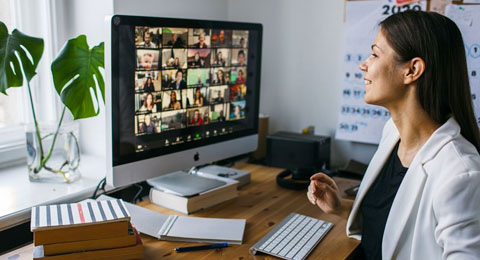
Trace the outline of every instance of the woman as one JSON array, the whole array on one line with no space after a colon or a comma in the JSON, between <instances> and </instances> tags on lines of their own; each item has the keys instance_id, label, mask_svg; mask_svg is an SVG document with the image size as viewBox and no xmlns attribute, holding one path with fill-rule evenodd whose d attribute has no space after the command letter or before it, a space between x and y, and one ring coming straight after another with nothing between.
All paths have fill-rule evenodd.
<instances>
[{"instance_id":1,"label":"woman","mask_svg":"<svg viewBox=\"0 0 480 260\"><path fill-rule=\"evenodd\" d=\"M386 107L391 114L391 119L385 125L380 144L365 174L354 202L340 199L338 187L330 177L322 173L312 176L307 197L325 212L347 217L347 235L359 239L366 259L478 259L480 251L480 157L478 152L480 147L479 131L473 112L463 41L459 29L450 19L434 12L407 11L390 16L380 23L381 27L372 48L372 55L359 66L364 73L366 94L364 98L367 103Z\"/></svg>"},{"instance_id":2,"label":"woman","mask_svg":"<svg viewBox=\"0 0 480 260\"><path fill-rule=\"evenodd\" d=\"M170 98L170 103L168 107L170 109L176 110L181 109L181 105L179 101L177 100L175 91L171 91Z\"/></svg>"},{"instance_id":3,"label":"woman","mask_svg":"<svg viewBox=\"0 0 480 260\"><path fill-rule=\"evenodd\" d=\"M140 132L142 133L151 134L156 133L158 132L154 122L152 122L151 117L148 113L144 118L145 121L141 124L141 128Z\"/></svg>"},{"instance_id":4,"label":"woman","mask_svg":"<svg viewBox=\"0 0 480 260\"><path fill-rule=\"evenodd\" d=\"M224 74L222 69L218 69L217 73L216 73L217 75L217 79L215 83L221 85L222 85L226 84Z\"/></svg>"},{"instance_id":5,"label":"woman","mask_svg":"<svg viewBox=\"0 0 480 260\"><path fill-rule=\"evenodd\" d=\"M176 68L180 68L181 67L179 58L177 57L175 57L173 67Z\"/></svg>"},{"instance_id":6,"label":"woman","mask_svg":"<svg viewBox=\"0 0 480 260\"><path fill-rule=\"evenodd\" d=\"M200 88L196 88L194 96L194 103L193 101L194 106L203 106L203 98L200 91Z\"/></svg>"},{"instance_id":7,"label":"woman","mask_svg":"<svg viewBox=\"0 0 480 260\"><path fill-rule=\"evenodd\" d=\"M154 90L154 85L151 77L147 77L147 78L143 86L143 91L148 92L153 92Z\"/></svg>"},{"instance_id":8,"label":"woman","mask_svg":"<svg viewBox=\"0 0 480 260\"><path fill-rule=\"evenodd\" d=\"M202 67L203 65L202 61L200 57L200 53L198 52L197 51L194 55L194 60L190 62L190 67Z\"/></svg>"},{"instance_id":9,"label":"woman","mask_svg":"<svg viewBox=\"0 0 480 260\"><path fill-rule=\"evenodd\" d=\"M241 68L238 72L236 80L237 83L244 83L245 81L244 75L242 74L244 74L242 69Z\"/></svg>"},{"instance_id":10,"label":"woman","mask_svg":"<svg viewBox=\"0 0 480 260\"><path fill-rule=\"evenodd\" d=\"M155 105L154 98L152 93L147 93L144 98L143 104L141 107L139 111L142 112L149 112L147 113L157 112L156 106Z\"/></svg>"}]
</instances>

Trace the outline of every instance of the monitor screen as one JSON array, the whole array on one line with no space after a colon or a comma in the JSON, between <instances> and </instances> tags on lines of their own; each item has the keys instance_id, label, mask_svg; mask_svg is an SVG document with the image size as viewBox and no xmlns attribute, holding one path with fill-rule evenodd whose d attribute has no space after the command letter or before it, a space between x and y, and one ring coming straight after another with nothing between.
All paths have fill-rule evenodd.
<instances>
[{"instance_id":1,"label":"monitor screen","mask_svg":"<svg viewBox=\"0 0 480 260\"><path fill-rule=\"evenodd\" d=\"M114 166L225 141L257 133L260 72L261 38L262 27L258 24L164 18L121 16L114 16L111 20L111 90L112 158Z\"/></svg>"}]
</instances>

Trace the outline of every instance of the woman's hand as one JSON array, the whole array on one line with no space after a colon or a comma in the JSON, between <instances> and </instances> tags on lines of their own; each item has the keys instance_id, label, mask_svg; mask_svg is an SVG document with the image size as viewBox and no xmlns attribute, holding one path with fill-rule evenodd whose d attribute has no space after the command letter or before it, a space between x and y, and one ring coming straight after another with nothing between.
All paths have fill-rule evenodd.
<instances>
[{"instance_id":1,"label":"woman's hand","mask_svg":"<svg viewBox=\"0 0 480 260\"><path fill-rule=\"evenodd\" d=\"M331 214L343 215L341 211L342 211L342 201L339 190L334 180L325 174L323 173L318 173L310 177L311 181L307 192L307 196L309 200L312 204L317 205L320 209L326 213Z\"/></svg>"}]
</instances>

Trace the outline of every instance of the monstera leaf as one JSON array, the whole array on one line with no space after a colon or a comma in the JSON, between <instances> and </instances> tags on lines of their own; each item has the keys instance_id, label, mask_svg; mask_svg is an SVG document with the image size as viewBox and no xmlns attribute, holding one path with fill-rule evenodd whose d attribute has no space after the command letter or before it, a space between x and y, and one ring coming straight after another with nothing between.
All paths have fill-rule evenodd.
<instances>
[{"instance_id":1,"label":"monstera leaf","mask_svg":"<svg viewBox=\"0 0 480 260\"><path fill-rule=\"evenodd\" d=\"M61 52L52 63L51 68L55 87L63 102L72 113L75 119L86 118L98 115L99 111L99 102L97 94L97 89L94 77L95 77L104 102L105 99L104 80L99 68L104 68L104 46L103 42L89 50L85 34L81 35L76 38L70 40L66 43ZM94 103L96 103L97 110Z\"/></svg>"},{"instance_id":2,"label":"monstera leaf","mask_svg":"<svg viewBox=\"0 0 480 260\"><path fill-rule=\"evenodd\" d=\"M15 29L10 36L4 23L0 22L0 92L6 94L6 90L10 87L18 87L23 85L23 75L25 75L26 80L29 81L36 75L36 69L43 53L44 45L43 39L28 36Z\"/></svg>"}]
</instances>

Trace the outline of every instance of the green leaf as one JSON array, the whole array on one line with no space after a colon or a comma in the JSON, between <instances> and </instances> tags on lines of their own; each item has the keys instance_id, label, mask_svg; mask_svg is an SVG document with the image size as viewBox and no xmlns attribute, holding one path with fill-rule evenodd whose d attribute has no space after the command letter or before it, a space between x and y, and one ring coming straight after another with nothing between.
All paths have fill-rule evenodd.
<instances>
[{"instance_id":1,"label":"green leaf","mask_svg":"<svg viewBox=\"0 0 480 260\"><path fill-rule=\"evenodd\" d=\"M71 39L67 42L60 53L52 63L51 68L55 87L63 102L71 112L75 119L87 118L98 115L100 106L97 95L97 88L95 83L94 76L97 79L98 85L103 101L105 101L104 79L98 67L104 68L104 46L103 42L89 50L85 34L77 37L78 38ZM95 110L94 101L97 105L97 110Z\"/></svg>"},{"instance_id":2,"label":"green leaf","mask_svg":"<svg viewBox=\"0 0 480 260\"><path fill-rule=\"evenodd\" d=\"M26 35L15 29L12 34L8 34L8 30L4 23L0 22L0 92L6 94L6 90L10 87L19 87L23 85L23 74L28 82L36 75L36 69L43 53L44 45L43 39L33 37ZM28 52L31 58L30 59L27 53Z\"/></svg>"}]
</instances>

